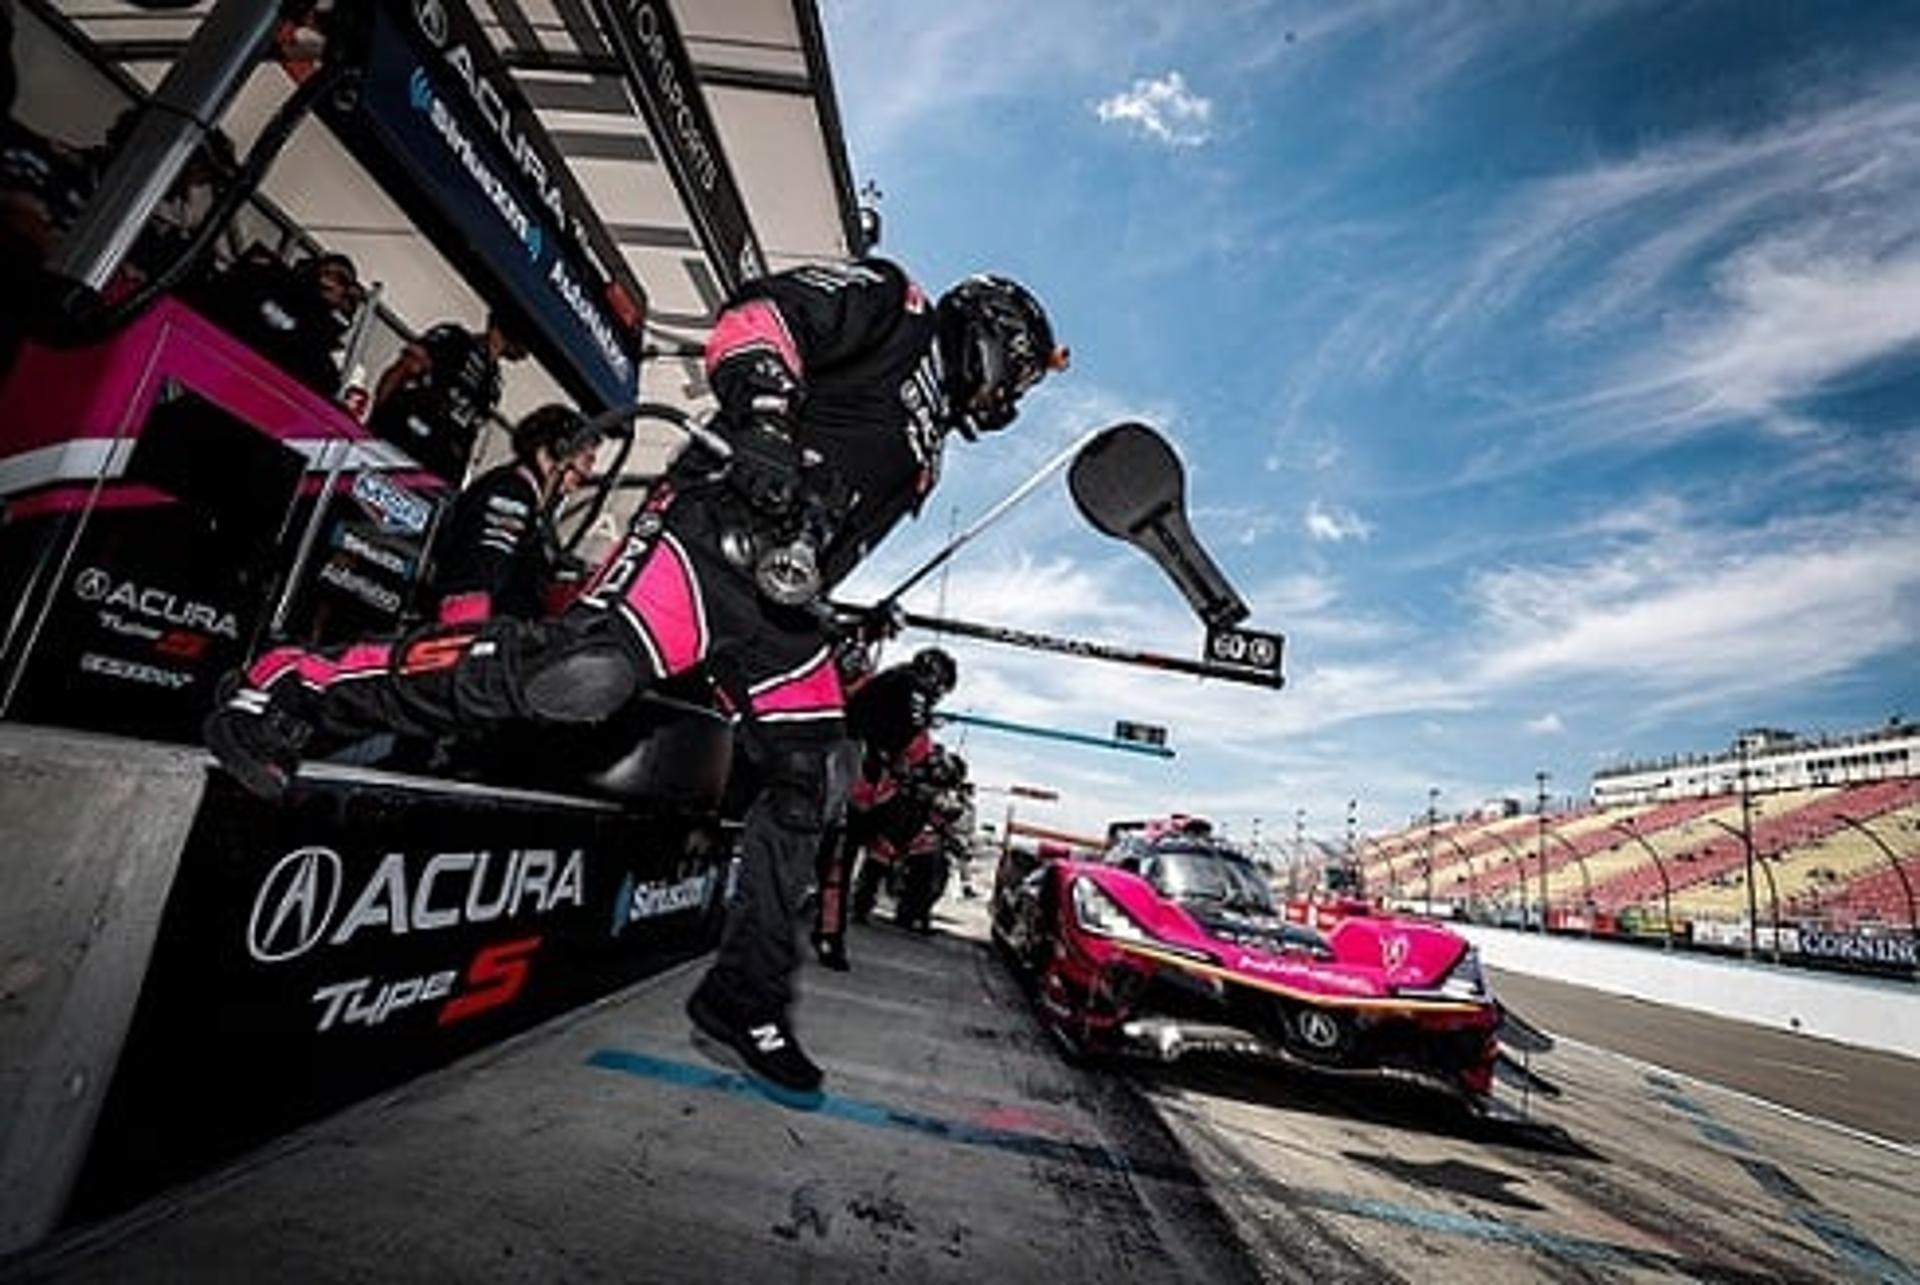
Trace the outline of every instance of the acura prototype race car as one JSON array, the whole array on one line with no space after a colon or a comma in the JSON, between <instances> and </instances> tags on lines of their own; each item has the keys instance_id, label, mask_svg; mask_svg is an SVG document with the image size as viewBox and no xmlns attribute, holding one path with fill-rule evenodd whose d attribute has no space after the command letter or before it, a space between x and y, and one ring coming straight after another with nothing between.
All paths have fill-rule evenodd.
<instances>
[{"instance_id":1,"label":"acura prototype race car","mask_svg":"<svg viewBox=\"0 0 1920 1285\"><path fill-rule=\"evenodd\" d=\"M1245 856L1198 825L1124 836L1099 860L1045 859L1010 851L997 870L990 912L995 943L1030 985L1042 1024L1074 1055L1138 1052L1169 1061L1195 1049L1255 1054L1331 1069L1413 1078L1456 1094L1475 1107L1489 1104L1504 1018L1481 973L1477 952L1463 937L1432 921L1367 914L1345 916L1325 933L1288 921L1277 907L1265 877Z\"/></svg>"}]
</instances>

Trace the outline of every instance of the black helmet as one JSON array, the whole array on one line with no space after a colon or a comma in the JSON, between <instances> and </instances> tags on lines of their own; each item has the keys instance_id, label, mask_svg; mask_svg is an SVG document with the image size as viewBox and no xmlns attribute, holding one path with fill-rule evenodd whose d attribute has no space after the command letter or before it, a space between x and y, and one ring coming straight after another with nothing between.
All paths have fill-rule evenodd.
<instances>
[{"instance_id":1,"label":"black helmet","mask_svg":"<svg viewBox=\"0 0 1920 1285\"><path fill-rule=\"evenodd\" d=\"M514 456L523 463L533 464L537 450L545 448L552 459L561 460L593 441L598 435L578 411L564 404L548 404L533 411L520 420L511 433Z\"/></svg>"},{"instance_id":2,"label":"black helmet","mask_svg":"<svg viewBox=\"0 0 1920 1285\"><path fill-rule=\"evenodd\" d=\"M948 393L954 404L957 426L971 440L977 432L998 430L1013 422L1019 398L1048 372L1067 367L1067 349L1056 346L1048 318L1037 300L1021 285L1005 277L981 273L961 281L940 298L937 308Z\"/></svg>"},{"instance_id":3,"label":"black helmet","mask_svg":"<svg viewBox=\"0 0 1920 1285\"><path fill-rule=\"evenodd\" d=\"M950 693L957 684L957 665L949 653L938 647L928 647L917 652L911 659L910 666L918 685L938 697Z\"/></svg>"}]
</instances>

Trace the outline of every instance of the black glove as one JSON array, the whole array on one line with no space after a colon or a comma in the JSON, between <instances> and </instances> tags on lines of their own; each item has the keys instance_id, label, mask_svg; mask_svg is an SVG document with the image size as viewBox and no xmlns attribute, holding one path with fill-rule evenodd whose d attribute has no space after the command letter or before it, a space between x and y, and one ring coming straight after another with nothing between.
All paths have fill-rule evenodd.
<instances>
[{"instance_id":1,"label":"black glove","mask_svg":"<svg viewBox=\"0 0 1920 1285\"><path fill-rule=\"evenodd\" d=\"M733 455L727 478L733 489L755 508L773 517L785 517L795 509L800 494L802 459L800 450L786 426L772 417L749 418L731 437Z\"/></svg>"},{"instance_id":2,"label":"black glove","mask_svg":"<svg viewBox=\"0 0 1920 1285\"><path fill-rule=\"evenodd\" d=\"M857 636L863 643L870 645L888 641L896 637L904 630L906 622L904 610L890 599L859 611L854 628Z\"/></svg>"}]
</instances>

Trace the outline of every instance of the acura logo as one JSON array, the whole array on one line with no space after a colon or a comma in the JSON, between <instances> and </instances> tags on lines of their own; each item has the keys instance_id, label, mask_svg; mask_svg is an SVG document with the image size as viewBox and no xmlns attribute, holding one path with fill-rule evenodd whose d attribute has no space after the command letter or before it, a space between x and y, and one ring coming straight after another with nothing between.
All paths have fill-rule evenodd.
<instances>
[{"instance_id":1,"label":"acura logo","mask_svg":"<svg viewBox=\"0 0 1920 1285\"><path fill-rule=\"evenodd\" d=\"M304 954L320 941L332 920L343 882L341 858L329 848L303 847L285 855L264 878L257 894L248 926L248 948L254 959L271 964Z\"/></svg>"},{"instance_id":2,"label":"acura logo","mask_svg":"<svg viewBox=\"0 0 1920 1285\"><path fill-rule=\"evenodd\" d=\"M1299 1015L1297 1024L1300 1037L1308 1046L1320 1050L1330 1050L1338 1045L1340 1037L1339 1025L1334 1017L1317 1010L1307 1009Z\"/></svg>"},{"instance_id":3,"label":"acura logo","mask_svg":"<svg viewBox=\"0 0 1920 1285\"><path fill-rule=\"evenodd\" d=\"M435 47L444 46L448 36L448 20L446 11L440 0L416 0L415 9L417 22L422 32Z\"/></svg>"},{"instance_id":4,"label":"acura logo","mask_svg":"<svg viewBox=\"0 0 1920 1285\"><path fill-rule=\"evenodd\" d=\"M81 600L91 602L104 600L112 590L112 581L107 573L97 568L87 568L77 575L74 582L74 591Z\"/></svg>"}]
</instances>

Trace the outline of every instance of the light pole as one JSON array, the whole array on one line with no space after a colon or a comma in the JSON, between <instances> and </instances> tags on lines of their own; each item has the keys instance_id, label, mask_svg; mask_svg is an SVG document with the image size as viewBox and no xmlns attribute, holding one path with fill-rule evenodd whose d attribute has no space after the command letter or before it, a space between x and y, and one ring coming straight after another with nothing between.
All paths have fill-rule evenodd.
<instances>
[{"instance_id":1,"label":"light pole","mask_svg":"<svg viewBox=\"0 0 1920 1285\"><path fill-rule=\"evenodd\" d=\"M1609 828L1624 834L1640 845L1653 861L1662 883L1663 891L1663 923L1665 948L1670 951L1672 947L1671 884L1665 866L1658 853L1633 824L1630 818L1613 823Z\"/></svg>"},{"instance_id":2,"label":"light pole","mask_svg":"<svg viewBox=\"0 0 1920 1285\"><path fill-rule=\"evenodd\" d=\"M1588 925L1586 931L1590 937L1592 933L1591 919L1594 909L1594 903L1590 873L1584 862L1584 856L1575 845L1556 832L1549 829L1544 832L1546 836L1564 847L1573 858L1581 876L1583 889L1583 897L1587 913Z\"/></svg>"},{"instance_id":3,"label":"light pole","mask_svg":"<svg viewBox=\"0 0 1920 1285\"><path fill-rule=\"evenodd\" d=\"M1540 931L1544 936L1548 931L1549 900L1548 867L1546 853L1546 823L1547 785L1549 773L1544 770L1537 770L1535 774L1537 787L1536 810L1538 833L1537 843L1540 875L1540 906L1541 910Z\"/></svg>"},{"instance_id":4,"label":"light pole","mask_svg":"<svg viewBox=\"0 0 1920 1285\"><path fill-rule=\"evenodd\" d=\"M1739 784L1741 808L1741 835L1745 850L1748 903L1748 936L1746 956L1750 961L1756 952L1757 940L1757 892L1754 876L1755 857L1752 836L1752 809L1749 760L1750 744L1748 736L1744 733L1738 738L1739 764Z\"/></svg>"},{"instance_id":5,"label":"light pole","mask_svg":"<svg viewBox=\"0 0 1920 1285\"><path fill-rule=\"evenodd\" d=\"M1508 853L1517 873L1523 924L1528 915L1526 909L1528 890L1528 885L1524 854L1514 845L1503 836L1493 831L1486 832Z\"/></svg>"},{"instance_id":6,"label":"light pole","mask_svg":"<svg viewBox=\"0 0 1920 1285\"><path fill-rule=\"evenodd\" d=\"M1428 794L1429 804L1428 813L1427 840L1425 854L1425 913L1431 917L1433 899L1432 868L1437 820L1437 802L1440 792L1439 787L1429 787Z\"/></svg>"},{"instance_id":7,"label":"light pole","mask_svg":"<svg viewBox=\"0 0 1920 1285\"><path fill-rule=\"evenodd\" d=\"M1456 840L1450 834L1442 836L1462 859L1467 867L1468 893L1467 910L1467 918L1472 921L1474 905L1477 898L1477 877L1472 855Z\"/></svg>"},{"instance_id":8,"label":"light pole","mask_svg":"<svg viewBox=\"0 0 1920 1285\"><path fill-rule=\"evenodd\" d=\"M1881 839L1877 833L1860 820L1841 813L1836 819L1866 836L1886 859L1893 870L1903 890L1909 913L1909 932L1920 939L1920 912L1916 911L1915 892L1909 877L1893 850Z\"/></svg>"},{"instance_id":9,"label":"light pole","mask_svg":"<svg viewBox=\"0 0 1920 1285\"><path fill-rule=\"evenodd\" d=\"M1750 828L1737 829L1715 818L1705 817L1707 822L1743 844L1746 858L1750 914L1757 914L1757 903L1752 882L1756 866L1768 881L1772 914L1773 942L1772 951L1773 962L1778 963L1780 958L1780 938L1781 928L1777 885L1772 870L1764 858L1757 858ZM1756 926L1750 921L1747 957L1752 958L1755 952Z\"/></svg>"}]
</instances>

